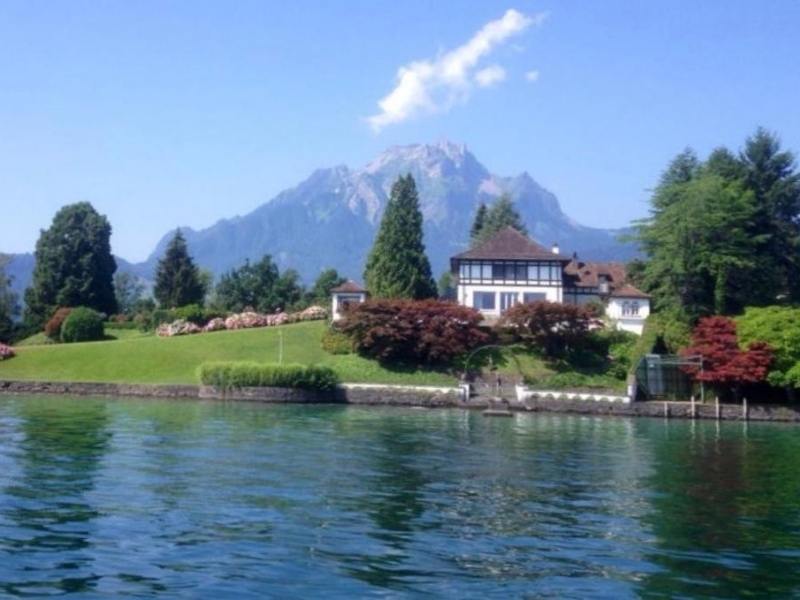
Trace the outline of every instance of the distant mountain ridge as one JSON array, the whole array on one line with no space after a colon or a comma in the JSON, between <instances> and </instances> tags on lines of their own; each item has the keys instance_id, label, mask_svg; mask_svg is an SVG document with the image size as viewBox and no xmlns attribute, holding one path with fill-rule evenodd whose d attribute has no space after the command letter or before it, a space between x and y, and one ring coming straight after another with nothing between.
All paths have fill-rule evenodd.
<instances>
[{"instance_id":1,"label":"distant mountain ridge","mask_svg":"<svg viewBox=\"0 0 800 600\"><path fill-rule=\"evenodd\" d=\"M490 173L464 145L445 141L434 144L419 144L391 147L360 169L338 166L316 170L303 182L282 192L247 215L222 220L202 230L181 227L197 263L217 275L242 264L247 259L256 260L269 253L282 269L295 268L308 283L324 268L333 267L349 277L359 280L393 182L399 175L411 173L417 183L424 220L426 247L436 276L448 268L449 257L465 249L476 208L480 202L492 203L503 191L512 196L531 236L546 246L558 241L563 252L577 252L590 260L625 260L635 256L635 248L616 239L625 230L608 230L581 225L564 214L555 195L538 184L527 172L509 178ZM145 262L133 265L120 259L120 268L150 280L173 230L165 235ZM31 255L18 255L12 262L12 271L18 276L18 286L31 277L23 272L33 264Z\"/></svg>"}]
</instances>

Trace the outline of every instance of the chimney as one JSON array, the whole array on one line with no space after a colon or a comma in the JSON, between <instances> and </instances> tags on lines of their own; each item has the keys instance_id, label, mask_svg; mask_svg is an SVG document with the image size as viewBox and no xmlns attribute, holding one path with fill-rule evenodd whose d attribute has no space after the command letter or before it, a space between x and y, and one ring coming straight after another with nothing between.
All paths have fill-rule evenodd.
<instances>
[{"instance_id":1,"label":"chimney","mask_svg":"<svg viewBox=\"0 0 800 600\"><path fill-rule=\"evenodd\" d=\"M558 243L556 243L558 242L554 243L551 250L552 250L552 253L557 255L560 254L560 251Z\"/></svg>"}]
</instances>

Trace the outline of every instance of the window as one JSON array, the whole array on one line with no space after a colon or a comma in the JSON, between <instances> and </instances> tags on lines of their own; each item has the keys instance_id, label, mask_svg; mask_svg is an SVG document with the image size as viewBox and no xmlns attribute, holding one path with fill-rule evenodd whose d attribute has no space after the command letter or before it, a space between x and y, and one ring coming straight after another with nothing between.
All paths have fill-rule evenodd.
<instances>
[{"instance_id":1,"label":"window","mask_svg":"<svg viewBox=\"0 0 800 600\"><path fill-rule=\"evenodd\" d=\"M473 293L473 307L479 310L495 310L495 300L496 294L493 292L476 292Z\"/></svg>"},{"instance_id":2,"label":"window","mask_svg":"<svg viewBox=\"0 0 800 600\"><path fill-rule=\"evenodd\" d=\"M469 269L467 264L463 263L462 262L459 266L459 276L464 279L467 279L469 276Z\"/></svg>"},{"instance_id":3,"label":"window","mask_svg":"<svg viewBox=\"0 0 800 600\"><path fill-rule=\"evenodd\" d=\"M527 265L524 263L517 263L515 266L515 277L516 281L520 281L523 282L527 280Z\"/></svg>"},{"instance_id":4,"label":"window","mask_svg":"<svg viewBox=\"0 0 800 600\"><path fill-rule=\"evenodd\" d=\"M492 279L498 280L502 280L506 279L506 273L505 264L501 263L494 263L490 266L492 266Z\"/></svg>"},{"instance_id":5,"label":"window","mask_svg":"<svg viewBox=\"0 0 800 600\"><path fill-rule=\"evenodd\" d=\"M636 300L631 303L631 309L630 307L631 312L630 314L634 316L638 316L639 314L639 304Z\"/></svg>"},{"instance_id":6,"label":"window","mask_svg":"<svg viewBox=\"0 0 800 600\"><path fill-rule=\"evenodd\" d=\"M478 263L472 263L470 266L470 279L480 279L481 275L481 265Z\"/></svg>"},{"instance_id":7,"label":"window","mask_svg":"<svg viewBox=\"0 0 800 600\"><path fill-rule=\"evenodd\" d=\"M541 292L525 292L523 295L523 302L527 304L538 301L546 300L546 294Z\"/></svg>"},{"instance_id":8,"label":"window","mask_svg":"<svg viewBox=\"0 0 800 600\"><path fill-rule=\"evenodd\" d=\"M492 265L489 263L482 263L481 268L481 274L483 280L492 280Z\"/></svg>"},{"instance_id":9,"label":"window","mask_svg":"<svg viewBox=\"0 0 800 600\"><path fill-rule=\"evenodd\" d=\"M500 292L500 306L501 312L505 312L506 310L510 308L518 302L518 294L515 292Z\"/></svg>"},{"instance_id":10,"label":"window","mask_svg":"<svg viewBox=\"0 0 800 600\"><path fill-rule=\"evenodd\" d=\"M631 314L631 307L629 302L628 301L624 301L622 305L622 314L623 316L627 316Z\"/></svg>"},{"instance_id":11,"label":"window","mask_svg":"<svg viewBox=\"0 0 800 600\"><path fill-rule=\"evenodd\" d=\"M561 273L561 269L560 265L551 265L551 281L555 282L559 282L562 278Z\"/></svg>"},{"instance_id":12,"label":"window","mask_svg":"<svg viewBox=\"0 0 800 600\"><path fill-rule=\"evenodd\" d=\"M531 281L539 281L539 265L536 263L532 263L528 265L528 279Z\"/></svg>"}]
</instances>

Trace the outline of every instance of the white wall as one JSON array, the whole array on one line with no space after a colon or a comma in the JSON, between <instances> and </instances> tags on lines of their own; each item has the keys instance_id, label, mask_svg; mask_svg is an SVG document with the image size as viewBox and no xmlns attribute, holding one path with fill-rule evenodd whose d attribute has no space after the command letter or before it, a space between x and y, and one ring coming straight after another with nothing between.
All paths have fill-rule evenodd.
<instances>
[{"instance_id":1,"label":"white wall","mask_svg":"<svg viewBox=\"0 0 800 600\"><path fill-rule=\"evenodd\" d=\"M473 308L473 293L477 291L480 292L491 292L495 293L495 306L494 310L480 310L483 314L491 316L500 316L501 312L500 293L516 293L518 297L518 302L523 302L523 293L540 293L545 294L545 300L552 302L561 302L563 297L563 287L559 286L526 286L521 284L509 285L497 285L496 284L459 284L457 294L459 304Z\"/></svg>"},{"instance_id":2,"label":"white wall","mask_svg":"<svg viewBox=\"0 0 800 600\"><path fill-rule=\"evenodd\" d=\"M609 299L606 312L607 316L615 321L617 329L631 332L640 335L642 334L645 320L650 314L650 304L649 299L644 299L622 298L615 297ZM638 314L634 315L628 314L623 314L623 312L625 302L631 303L637 302L639 307Z\"/></svg>"},{"instance_id":3,"label":"white wall","mask_svg":"<svg viewBox=\"0 0 800 600\"><path fill-rule=\"evenodd\" d=\"M366 293L333 293L332 297L331 316L334 321L338 320L342 317L340 310L343 301L356 301L355 298L358 298L358 303L366 301Z\"/></svg>"}]
</instances>

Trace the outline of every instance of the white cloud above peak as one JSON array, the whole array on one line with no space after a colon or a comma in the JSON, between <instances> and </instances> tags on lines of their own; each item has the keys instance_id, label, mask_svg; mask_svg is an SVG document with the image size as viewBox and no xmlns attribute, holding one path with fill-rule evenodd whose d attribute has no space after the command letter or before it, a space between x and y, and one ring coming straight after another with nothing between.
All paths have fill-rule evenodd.
<instances>
[{"instance_id":1,"label":"white cloud above peak","mask_svg":"<svg viewBox=\"0 0 800 600\"><path fill-rule=\"evenodd\" d=\"M475 86L486 88L502 82L506 77L506 71L502 66L495 64L479 69L479 63L498 46L532 26L540 24L546 16L545 12L529 16L510 8L501 18L487 23L466 43L435 58L414 61L402 66L398 69L395 88L377 103L381 111L366 120L376 133L388 125L400 123L417 116L448 111L454 104L467 100Z\"/></svg>"}]
</instances>

